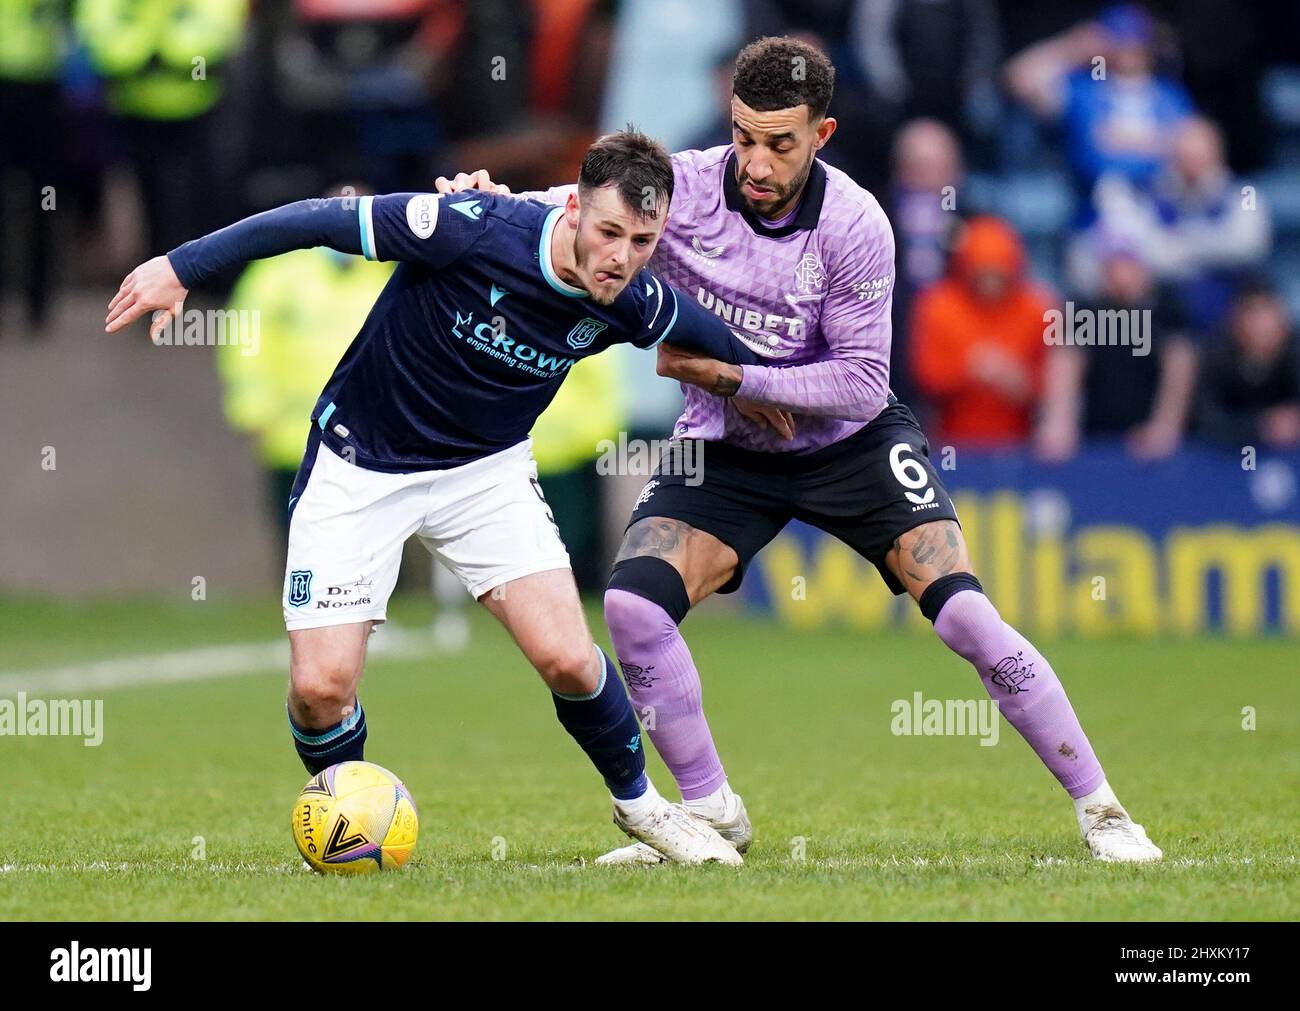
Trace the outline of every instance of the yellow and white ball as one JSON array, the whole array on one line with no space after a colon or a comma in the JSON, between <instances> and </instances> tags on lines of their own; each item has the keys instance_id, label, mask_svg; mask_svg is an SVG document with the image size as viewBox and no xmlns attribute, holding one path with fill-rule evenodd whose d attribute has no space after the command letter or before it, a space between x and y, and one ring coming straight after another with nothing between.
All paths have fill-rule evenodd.
<instances>
[{"instance_id":1,"label":"yellow and white ball","mask_svg":"<svg viewBox=\"0 0 1300 1011\"><path fill-rule=\"evenodd\" d=\"M333 765L312 777L300 793L293 809L292 826L295 843L304 860L319 873L358 874L399 869L408 861L418 837L418 813L410 792L393 773L373 763L352 761Z\"/></svg>"}]
</instances>

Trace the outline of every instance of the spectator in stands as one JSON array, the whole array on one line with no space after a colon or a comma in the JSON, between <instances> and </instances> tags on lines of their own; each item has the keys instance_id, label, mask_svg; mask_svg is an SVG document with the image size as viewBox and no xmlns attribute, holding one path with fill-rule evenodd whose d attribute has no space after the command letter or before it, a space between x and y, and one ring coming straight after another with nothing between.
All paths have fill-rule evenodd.
<instances>
[{"instance_id":1,"label":"spectator in stands","mask_svg":"<svg viewBox=\"0 0 1300 1011\"><path fill-rule=\"evenodd\" d=\"M1229 446L1263 445L1275 449L1293 449L1300 446L1300 347L1286 304L1273 287L1263 282L1251 282L1241 288L1232 308L1225 337L1206 357L1197 403L1197 433L1210 440Z\"/></svg>"},{"instance_id":2,"label":"spectator in stands","mask_svg":"<svg viewBox=\"0 0 1300 1011\"><path fill-rule=\"evenodd\" d=\"M329 179L363 176L382 193L423 186L447 132L435 99L450 90L456 46L463 42L465 0L314 0L295 0L290 4L278 4L268 13L273 38L277 88L314 159ZM496 96L489 84L490 65L482 67L482 78L473 85L477 98L461 104L487 107Z\"/></svg>"},{"instance_id":3,"label":"spectator in stands","mask_svg":"<svg viewBox=\"0 0 1300 1011\"><path fill-rule=\"evenodd\" d=\"M919 118L939 120L961 136L969 151L977 138L994 130L997 116L998 21L995 0L747 0L746 37L793 34L833 56L838 73L830 113L840 124L839 137L819 155L873 192L882 192L888 183L887 166L880 157L903 122Z\"/></svg>"},{"instance_id":4,"label":"spectator in stands","mask_svg":"<svg viewBox=\"0 0 1300 1011\"><path fill-rule=\"evenodd\" d=\"M249 311L249 325L254 325L256 340L219 346L216 363L224 389L224 409L232 427L253 437L268 480L268 498L277 524L287 538L289 491L301 461L314 405L331 373L357 333L395 266L341 253L322 245L251 263L240 276L228 302L230 312ZM356 191L336 188L325 196L351 195Z\"/></svg>"},{"instance_id":5,"label":"spectator in stands","mask_svg":"<svg viewBox=\"0 0 1300 1011\"><path fill-rule=\"evenodd\" d=\"M908 341L910 319L916 295L943 278L954 238L961 224L967 194L958 192L963 174L962 158L956 134L938 120L920 119L907 124L896 136L893 151L894 176L887 191L881 195L894 231L896 274L892 307L893 335L891 388L905 403L914 400Z\"/></svg>"},{"instance_id":6,"label":"spectator in stands","mask_svg":"<svg viewBox=\"0 0 1300 1011\"><path fill-rule=\"evenodd\" d=\"M996 74L999 55L999 35L996 5L988 0L856 0L853 6L849 45L868 82L874 98L895 104L905 119L922 118L938 119L957 132L996 115Z\"/></svg>"},{"instance_id":7,"label":"spectator in stands","mask_svg":"<svg viewBox=\"0 0 1300 1011\"><path fill-rule=\"evenodd\" d=\"M1130 452L1139 459L1161 459L1176 451L1183 439L1194 390L1198 356L1176 298L1157 286L1155 276L1136 245L1123 236L1101 236L1102 287L1097 299L1066 303L1067 313L1077 317L1080 312L1091 314L1094 336L1101 336L1103 314L1123 313L1124 325L1131 328L1126 342L1052 347L1046 363L1043 411L1035 438L1040 457L1056 463L1070 458L1077 450L1081 435L1092 439L1123 438Z\"/></svg>"},{"instance_id":8,"label":"spectator in stands","mask_svg":"<svg viewBox=\"0 0 1300 1011\"><path fill-rule=\"evenodd\" d=\"M0 192L0 309L3 302L7 269L22 264L29 336L36 336L46 321L50 301L53 211L57 206L62 157L58 79L68 44L68 0L0 0L0 15L3 19L0 35L0 184L7 184ZM13 223L6 214L9 183L20 197L16 202L20 215ZM52 191L56 203L49 204Z\"/></svg>"},{"instance_id":9,"label":"spectator in stands","mask_svg":"<svg viewBox=\"0 0 1300 1011\"><path fill-rule=\"evenodd\" d=\"M1220 326L1239 277L1265 260L1271 247L1270 216L1258 193L1246 190L1225 164L1221 134L1215 125L1197 116L1186 121L1176 135L1172 160L1148 189L1139 189L1118 175L1104 178L1097 186L1098 228L1110 233L1127 235L1137 244L1160 284L1170 285L1178 296L1190 327L1203 334Z\"/></svg>"},{"instance_id":10,"label":"spectator in stands","mask_svg":"<svg viewBox=\"0 0 1300 1011\"><path fill-rule=\"evenodd\" d=\"M1197 106L1223 129L1226 136L1227 160L1238 172L1252 173L1263 167L1270 153L1274 133L1266 121L1262 81L1271 62L1296 62L1294 43L1300 24L1300 8L1290 3L1243 4L1236 0L1198 0L1169 4L1166 9L1181 42L1182 78ZM1279 59L1268 50L1274 45Z\"/></svg>"},{"instance_id":11,"label":"spectator in stands","mask_svg":"<svg viewBox=\"0 0 1300 1011\"><path fill-rule=\"evenodd\" d=\"M448 156L449 165L484 166L518 190L543 188L576 175L583 155L598 132L613 34L612 6L602 0L492 0L477 0L468 6L467 39L459 48L456 83L487 81L478 90L491 100L486 110L473 103L451 102L447 110L455 146ZM663 77L653 77L654 101L660 100ZM505 76L492 76L491 67L511 67ZM512 49L518 54L504 64L500 54Z\"/></svg>"},{"instance_id":12,"label":"spectator in stands","mask_svg":"<svg viewBox=\"0 0 1300 1011\"><path fill-rule=\"evenodd\" d=\"M151 252L164 251L208 230L222 214L222 178L212 170L217 148L214 111L225 89L226 63L239 47L248 13L246 0L78 0L75 24L97 71L106 80L106 106L118 124L128 160L142 191L147 247Z\"/></svg>"},{"instance_id":13,"label":"spectator in stands","mask_svg":"<svg viewBox=\"0 0 1300 1011\"><path fill-rule=\"evenodd\" d=\"M1103 175L1114 173L1141 187L1148 184L1169 159L1175 131L1194 110L1191 99L1179 83L1154 72L1154 25L1145 11L1136 5L1120 4L1106 8L1099 17L1028 48L1008 61L1005 78L1010 93L1045 119L1061 123L1066 153L1084 213L1079 225L1091 224L1092 188Z\"/></svg>"},{"instance_id":14,"label":"spectator in stands","mask_svg":"<svg viewBox=\"0 0 1300 1011\"><path fill-rule=\"evenodd\" d=\"M1041 366L1046 349L1044 341L1045 314L1052 304L1052 296L1026 276L1023 247L1013 228L997 218L982 216L972 220L956 242L948 275L917 298L911 340L914 381L936 410L935 433L939 441L986 447L1011 446L1027 438L1039 394Z\"/></svg>"}]
</instances>

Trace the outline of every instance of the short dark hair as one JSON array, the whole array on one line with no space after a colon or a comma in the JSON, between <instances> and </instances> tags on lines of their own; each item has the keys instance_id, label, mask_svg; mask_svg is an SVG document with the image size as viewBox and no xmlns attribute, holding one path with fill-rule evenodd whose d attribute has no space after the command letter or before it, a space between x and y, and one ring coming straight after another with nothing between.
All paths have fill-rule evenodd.
<instances>
[{"instance_id":1,"label":"short dark hair","mask_svg":"<svg viewBox=\"0 0 1300 1011\"><path fill-rule=\"evenodd\" d=\"M733 93L747 105L757 111L766 112L808 105L810 121L826 116L833 93L835 71L829 57L814 47L792 37L761 37L744 47L737 57L733 80Z\"/></svg>"},{"instance_id":2,"label":"short dark hair","mask_svg":"<svg viewBox=\"0 0 1300 1011\"><path fill-rule=\"evenodd\" d=\"M663 145L629 125L627 129L602 136L591 145L583 159L578 182L580 193L614 183L624 201L642 218L656 218L659 214L659 206L670 203L673 192L674 180L671 158Z\"/></svg>"}]
</instances>

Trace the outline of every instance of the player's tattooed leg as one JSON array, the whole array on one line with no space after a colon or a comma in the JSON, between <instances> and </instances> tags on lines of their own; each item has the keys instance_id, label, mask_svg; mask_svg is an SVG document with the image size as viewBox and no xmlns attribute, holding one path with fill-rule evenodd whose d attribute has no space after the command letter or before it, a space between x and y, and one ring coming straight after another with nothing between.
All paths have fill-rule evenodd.
<instances>
[{"instance_id":1,"label":"player's tattooed leg","mask_svg":"<svg viewBox=\"0 0 1300 1011\"><path fill-rule=\"evenodd\" d=\"M658 517L650 517L633 524L628 530L615 562L621 561L627 558L645 555L662 558L681 557L687 542L696 531L686 523L673 519Z\"/></svg>"},{"instance_id":2,"label":"player's tattooed leg","mask_svg":"<svg viewBox=\"0 0 1300 1011\"><path fill-rule=\"evenodd\" d=\"M650 516L642 519L628 527L614 564L636 557L655 557L669 562L681 575L693 606L725 584L731 577L740 561L735 551L711 534L697 529L681 520Z\"/></svg>"},{"instance_id":3,"label":"player's tattooed leg","mask_svg":"<svg viewBox=\"0 0 1300 1011\"><path fill-rule=\"evenodd\" d=\"M887 557L887 562L907 590L917 599L931 583L954 572L971 572L971 566L968 551L959 525L951 520L938 520L909 530L895 539L893 548Z\"/></svg>"}]
</instances>

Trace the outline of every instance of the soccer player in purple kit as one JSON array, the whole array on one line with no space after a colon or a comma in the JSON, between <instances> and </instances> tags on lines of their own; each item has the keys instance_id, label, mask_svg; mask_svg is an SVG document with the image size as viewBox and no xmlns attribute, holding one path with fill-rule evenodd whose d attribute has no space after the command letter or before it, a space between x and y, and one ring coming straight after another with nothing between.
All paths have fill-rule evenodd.
<instances>
[{"instance_id":1,"label":"soccer player in purple kit","mask_svg":"<svg viewBox=\"0 0 1300 1011\"><path fill-rule=\"evenodd\" d=\"M686 807L743 851L753 836L743 801L730 787L702 709L700 676L678 626L692 607L713 593L735 591L752 557L795 517L832 534L873 563L894 594L910 593L943 643L974 666L988 693L1073 800L1078 828L1092 855L1102 861L1147 862L1163 855L1118 801L1050 663L1025 637L1003 621L973 572L961 527L914 416L889 390L894 241L888 220L874 197L815 156L837 129L828 111L835 69L819 50L790 38L761 38L737 56L732 98L733 144L674 154L675 196L671 215L651 263L661 277L730 323L734 333L771 364L737 366L661 346L657 370L684 383L687 403L672 435L678 445L696 439L707 444L702 483L690 484L670 455L647 484L633 513L607 587L604 616L637 710L656 713L650 737L678 783ZM600 862L663 862L662 855L640 843L607 853ZM493 185L484 172L439 182L440 189ZM794 435L762 420L752 405L782 413ZM568 187L542 196L562 203Z\"/></svg>"}]
</instances>

